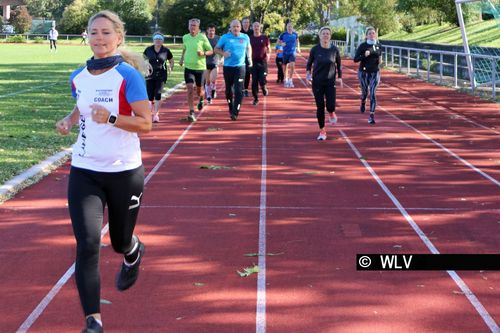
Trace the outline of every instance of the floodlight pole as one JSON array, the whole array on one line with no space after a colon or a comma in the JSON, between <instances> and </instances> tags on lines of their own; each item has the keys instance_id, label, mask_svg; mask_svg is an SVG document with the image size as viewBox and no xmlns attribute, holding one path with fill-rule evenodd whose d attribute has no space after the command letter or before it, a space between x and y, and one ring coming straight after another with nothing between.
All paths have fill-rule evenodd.
<instances>
[{"instance_id":1,"label":"floodlight pole","mask_svg":"<svg viewBox=\"0 0 500 333\"><path fill-rule=\"evenodd\" d=\"M461 8L462 3L475 2L479 0L455 0L456 7L459 24L461 29L461 33L464 47L464 51L466 54L466 58L468 70L471 86L472 92L474 92L475 86L475 82L473 66L468 40L463 17L462 6Z\"/></svg>"}]
</instances>

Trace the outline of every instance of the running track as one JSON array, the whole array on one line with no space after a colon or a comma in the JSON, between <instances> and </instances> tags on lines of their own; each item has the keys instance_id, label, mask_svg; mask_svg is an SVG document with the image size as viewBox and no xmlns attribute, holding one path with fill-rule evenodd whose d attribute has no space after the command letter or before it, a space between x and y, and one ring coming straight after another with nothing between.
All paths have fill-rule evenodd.
<instances>
[{"instance_id":1,"label":"running track","mask_svg":"<svg viewBox=\"0 0 500 333\"><path fill-rule=\"evenodd\" d=\"M433 86L384 70L378 96L377 126L367 125L367 116L358 113L358 90L354 64L344 60L344 89L337 89L339 124L328 128L328 141L316 142L317 130L312 94L301 78L305 78L305 59L299 58L294 90L275 85L274 65L270 71L270 95L255 106L246 98L238 122L230 122L223 99L205 108L194 126L180 119L186 115L185 93L176 94L165 103L160 125L142 139L143 157L148 178L137 231L147 246L138 285L123 294L114 290L114 276L122 260L110 250L108 235L104 236L101 257L103 316L106 332L402 332L500 332L500 272L356 272L355 253L498 253L500 244L500 181L499 106L441 87ZM84 327L71 268L74 258L74 242L67 211L65 195L69 168L67 164L0 206L0 251L1 267L0 332L78 332ZM244 279L235 272L256 263L262 268L260 272ZM256 252L277 254L256 258L243 255ZM200 169L204 164L228 167L220 170Z\"/></svg>"}]
</instances>

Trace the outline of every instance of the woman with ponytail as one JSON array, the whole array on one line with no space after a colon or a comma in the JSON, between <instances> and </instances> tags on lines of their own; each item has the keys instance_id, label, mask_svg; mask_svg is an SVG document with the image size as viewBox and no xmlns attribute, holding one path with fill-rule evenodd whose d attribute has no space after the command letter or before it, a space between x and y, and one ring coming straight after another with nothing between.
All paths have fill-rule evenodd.
<instances>
[{"instance_id":1,"label":"woman with ponytail","mask_svg":"<svg viewBox=\"0 0 500 333\"><path fill-rule=\"evenodd\" d=\"M72 93L77 102L71 113L56 123L59 134L68 135L74 125L79 125L79 135L73 149L68 188L68 206L76 242L75 278L86 322L84 333L99 333L103 331L100 309L100 291L99 258L104 209L107 205L110 238L113 249L125 257L116 278L116 288L121 291L128 289L136 282L145 246L134 233L135 226L143 194L144 176L138 133L148 133L151 129L151 118L143 74L147 67L141 55L119 49L123 43L125 34L123 23L115 13L108 11L101 11L90 18L88 25L89 41L93 56L85 66L74 71L70 77Z\"/></svg>"},{"instance_id":2,"label":"woman with ponytail","mask_svg":"<svg viewBox=\"0 0 500 333\"><path fill-rule=\"evenodd\" d=\"M361 99L360 112L364 114L366 101L369 91L370 97L370 113L368 121L371 124L375 124L375 120L374 116L376 107L376 90L380 80L380 75L379 66L382 62L382 50L377 38L377 34L373 26L366 29L366 41L360 44L355 53L354 62L360 62L358 73L358 77L361 89Z\"/></svg>"}]
</instances>

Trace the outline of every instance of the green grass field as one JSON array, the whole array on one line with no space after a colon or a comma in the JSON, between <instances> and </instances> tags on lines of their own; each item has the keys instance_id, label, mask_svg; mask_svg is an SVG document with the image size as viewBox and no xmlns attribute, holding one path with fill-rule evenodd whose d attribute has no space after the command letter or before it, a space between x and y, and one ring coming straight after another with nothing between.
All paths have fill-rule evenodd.
<instances>
[{"instance_id":1,"label":"green grass field","mask_svg":"<svg viewBox=\"0 0 500 333\"><path fill-rule=\"evenodd\" d=\"M438 25L437 23L432 24L416 27L413 33L399 32L387 34L379 37L382 39L390 40L419 41L417 42L435 43L442 44L463 45L461 32L459 27L448 24ZM500 48L500 30L495 20L489 20L480 22L473 23L466 26L467 33L470 45Z\"/></svg>"},{"instance_id":2,"label":"green grass field","mask_svg":"<svg viewBox=\"0 0 500 333\"><path fill-rule=\"evenodd\" d=\"M72 135L65 137L56 133L54 123L71 111L74 105L69 83L69 76L73 70L82 65L92 55L89 47L76 44L58 44L58 53L50 53L48 44L1 44L2 54L0 61L0 184L5 183L9 179L73 143L76 139L77 127L73 129ZM177 65L174 69L167 82L167 87L171 87L183 80L181 68ZM176 44L172 49L176 65L180 56L180 46ZM141 53L148 44L130 45L130 49Z\"/></svg>"}]
</instances>

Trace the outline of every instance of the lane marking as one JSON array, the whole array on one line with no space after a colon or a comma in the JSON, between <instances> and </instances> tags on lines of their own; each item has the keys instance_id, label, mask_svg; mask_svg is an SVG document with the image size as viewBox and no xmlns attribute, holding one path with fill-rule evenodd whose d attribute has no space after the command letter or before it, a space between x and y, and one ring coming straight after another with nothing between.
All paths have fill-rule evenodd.
<instances>
[{"instance_id":1,"label":"lane marking","mask_svg":"<svg viewBox=\"0 0 500 333\"><path fill-rule=\"evenodd\" d=\"M500 135L500 132L496 130L481 124L461 114L454 112L443 107L439 105L435 105L435 104L429 101L419 97L413 95L409 92L400 88L394 86L390 84L383 83L381 84L385 86L392 90L398 91L401 94L409 96L414 99L418 100L421 104L427 105L455 116L478 127L485 129L498 135ZM346 66L344 68L356 74L356 71Z\"/></svg>"},{"instance_id":2,"label":"lane marking","mask_svg":"<svg viewBox=\"0 0 500 333\"><path fill-rule=\"evenodd\" d=\"M475 166L471 163L464 159L440 143L431 138L430 136L424 133L410 124L401 119L382 106L378 105L376 106L388 114L396 120L414 131L422 136L459 161L485 178L490 181L495 185L500 187L500 182L493 177L488 174ZM359 95L359 92L358 92L350 86L344 82L344 86L345 86Z\"/></svg>"},{"instance_id":3,"label":"lane marking","mask_svg":"<svg viewBox=\"0 0 500 333\"><path fill-rule=\"evenodd\" d=\"M361 159L362 155L344 132L344 131L340 129L338 130L361 162L398 209L409 224L426 246L432 254L436 254L440 253L432 242L420 228L407 211L398 200L386 186L366 160ZM455 271L447 271L448 275L450 276L479 314L492 333L499 333L499 327L491 316L479 300L466 284Z\"/></svg>"},{"instance_id":4,"label":"lane marking","mask_svg":"<svg viewBox=\"0 0 500 333\"><path fill-rule=\"evenodd\" d=\"M70 267L49 292L35 308L32 312L21 325L15 333L26 333L29 329L40 316L46 308L74 273L75 269L75 264L74 262ZM189 131L195 123L194 121L187 127L170 148L145 178L144 185L146 185L156 172L160 168ZM106 223L101 231L101 240L107 233L110 226ZM206 109L205 107L197 114L200 119Z\"/></svg>"},{"instance_id":5,"label":"lane marking","mask_svg":"<svg viewBox=\"0 0 500 333\"><path fill-rule=\"evenodd\" d=\"M46 88L51 87L58 84L62 84L65 82L54 82L56 83L51 83L46 85L36 86L23 90L10 93L2 95L0 95L0 98L8 97L18 95L27 92L40 89L42 88Z\"/></svg>"},{"instance_id":6,"label":"lane marking","mask_svg":"<svg viewBox=\"0 0 500 333\"><path fill-rule=\"evenodd\" d=\"M258 249L259 257L258 262L259 272L257 278L257 292L256 315L256 333L266 333L266 252L266 217L267 195L267 114L267 97L264 95L262 122L262 145L261 182L259 216L259 232Z\"/></svg>"},{"instance_id":7,"label":"lane marking","mask_svg":"<svg viewBox=\"0 0 500 333\"><path fill-rule=\"evenodd\" d=\"M408 123L398 117L383 107L378 104L377 106L396 120L419 134L425 138L430 141L456 159L482 176L496 185L500 187L500 182L485 172L481 170L446 147L433 139L429 136ZM358 95L360 94L359 92L346 83L344 82L343 84ZM308 89L308 86L297 73L296 73L303 85ZM347 69L354 72L352 69L345 67ZM309 88L310 94L314 96ZM302 56L303 59L307 61L307 59Z\"/></svg>"},{"instance_id":8,"label":"lane marking","mask_svg":"<svg viewBox=\"0 0 500 333\"><path fill-rule=\"evenodd\" d=\"M367 161L363 159L361 154L344 132L342 129L338 129L338 130L351 148L357 157L362 163L386 194L391 200L401 213L408 223L413 229L424 243L431 253L436 254L440 253L434 245L397 199L378 176ZM455 271L447 271L448 274L464 294L486 324L492 333L500 333L500 328L479 300L466 284ZM304 83L304 81L299 77L300 81L308 88ZM308 89L311 94L313 93Z\"/></svg>"}]
</instances>

